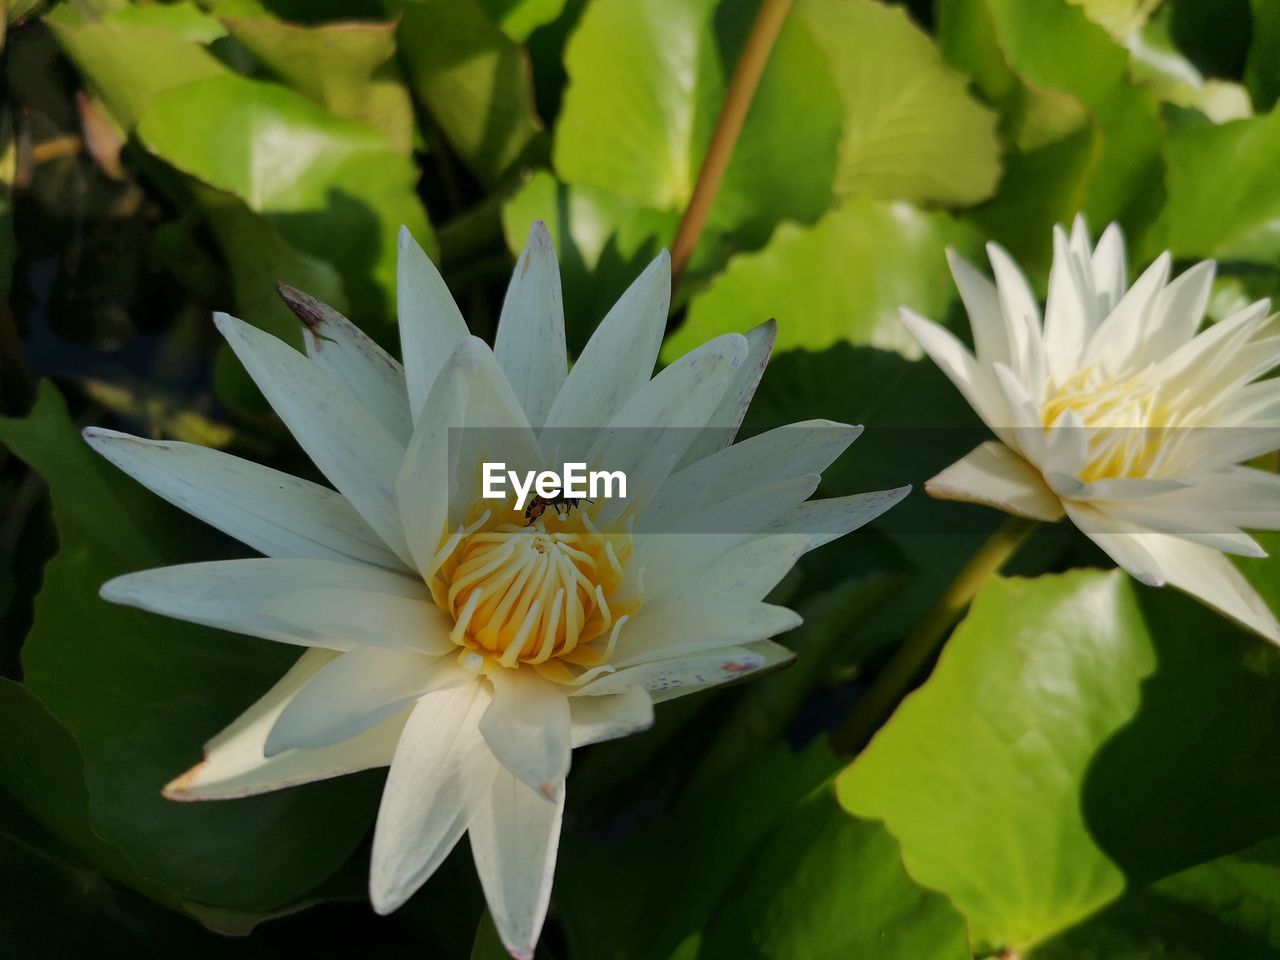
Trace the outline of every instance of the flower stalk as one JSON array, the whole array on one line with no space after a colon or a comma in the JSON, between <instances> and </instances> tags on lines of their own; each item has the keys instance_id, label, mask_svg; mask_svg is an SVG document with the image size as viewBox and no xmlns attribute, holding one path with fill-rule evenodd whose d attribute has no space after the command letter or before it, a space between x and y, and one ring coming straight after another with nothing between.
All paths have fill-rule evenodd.
<instances>
[{"instance_id":1,"label":"flower stalk","mask_svg":"<svg viewBox=\"0 0 1280 960\"><path fill-rule=\"evenodd\" d=\"M1010 515L979 549L877 677L867 694L859 701L832 735L830 743L837 754L850 755L860 748L875 730L877 725L901 699L915 676L944 642L949 630L979 591L1011 558L1035 528L1037 522Z\"/></svg>"},{"instance_id":2,"label":"flower stalk","mask_svg":"<svg viewBox=\"0 0 1280 960\"><path fill-rule=\"evenodd\" d=\"M728 166L759 83L785 19L792 5L792 0L763 0L737 63L706 154L671 249L673 289L678 285L705 226L709 212Z\"/></svg>"}]
</instances>

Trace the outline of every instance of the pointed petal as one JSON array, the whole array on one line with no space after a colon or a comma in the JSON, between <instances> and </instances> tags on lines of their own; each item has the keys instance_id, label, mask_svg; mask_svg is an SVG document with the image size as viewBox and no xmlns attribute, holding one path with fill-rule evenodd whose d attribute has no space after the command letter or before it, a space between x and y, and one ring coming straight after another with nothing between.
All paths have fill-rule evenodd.
<instances>
[{"instance_id":1,"label":"pointed petal","mask_svg":"<svg viewBox=\"0 0 1280 960\"><path fill-rule=\"evenodd\" d=\"M813 420L776 428L720 450L673 474L663 485L637 524L637 532L659 526L668 530L680 527L687 518L749 491L807 474L821 474L862 432L862 428L823 420Z\"/></svg>"},{"instance_id":2,"label":"pointed petal","mask_svg":"<svg viewBox=\"0 0 1280 960\"><path fill-rule=\"evenodd\" d=\"M1216 265L1213 261L1204 261L1189 269L1162 290L1157 296L1152 311L1152 317L1156 322L1149 324L1136 363L1143 365L1160 360L1192 340L1203 318L1212 288Z\"/></svg>"},{"instance_id":3,"label":"pointed petal","mask_svg":"<svg viewBox=\"0 0 1280 960\"><path fill-rule=\"evenodd\" d=\"M769 361L777 336L776 321L771 319L744 334L748 344L748 353L745 361L738 369L718 408L709 419L707 424L687 450L677 466L681 470L732 444Z\"/></svg>"},{"instance_id":4,"label":"pointed petal","mask_svg":"<svg viewBox=\"0 0 1280 960\"><path fill-rule=\"evenodd\" d=\"M903 307L900 311L900 319L925 351L962 394L974 411L994 430L998 431L1007 426L1008 416L997 392L992 389L987 375L967 349L956 337L940 325L924 318Z\"/></svg>"},{"instance_id":5,"label":"pointed petal","mask_svg":"<svg viewBox=\"0 0 1280 960\"><path fill-rule=\"evenodd\" d=\"M264 754L269 757L294 748L309 749L333 744L357 735L388 717L400 713L426 693L470 681L474 676L460 669L452 655L434 656L413 652L358 648L342 655L324 667L289 703L276 721L264 745Z\"/></svg>"},{"instance_id":6,"label":"pointed petal","mask_svg":"<svg viewBox=\"0 0 1280 960\"><path fill-rule=\"evenodd\" d=\"M128 574L109 581L100 589L103 599L191 622L280 642L345 651L359 645L440 653L450 650L449 624L420 581L375 567L323 560L244 559L187 564Z\"/></svg>"},{"instance_id":7,"label":"pointed petal","mask_svg":"<svg viewBox=\"0 0 1280 960\"><path fill-rule=\"evenodd\" d=\"M930 495L940 499L961 500L982 503L1016 515L1054 523L1063 516L1063 508L1060 500L1047 485L1038 470L1003 444L989 440L927 482L925 489Z\"/></svg>"},{"instance_id":8,"label":"pointed petal","mask_svg":"<svg viewBox=\"0 0 1280 960\"><path fill-rule=\"evenodd\" d=\"M611 695L622 693L629 687L639 685L649 692L655 704L784 665L794 658L794 653L778 644L765 640L745 646L729 647L677 659L659 661L627 668L601 677L586 684L574 693L579 697Z\"/></svg>"},{"instance_id":9,"label":"pointed petal","mask_svg":"<svg viewBox=\"0 0 1280 960\"><path fill-rule=\"evenodd\" d=\"M1091 257L1091 261L1099 318L1106 318L1119 302L1125 293L1127 282L1126 255L1123 234L1117 223L1112 223L1104 231Z\"/></svg>"},{"instance_id":10,"label":"pointed petal","mask_svg":"<svg viewBox=\"0 0 1280 960\"><path fill-rule=\"evenodd\" d=\"M207 743L203 760L164 787L164 797L177 801L196 801L241 798L389 764L407 716L407 710L386 720L350 739L315 750L289 751L268 759L264 754L265 739L289 701L317 674L340 655L331 651L317 649L307 651L278 683L225 730Z\"/></svg>"},{"instance_id":11,"label":"pointed petal","mask_svg":"<svg viewBox=\"0 0 1280 960\"><path fill-rule=\"evenodd\" d=\"M516 266L504 300L495 342L494 353L535 430L542 426L567 377L567 356L560 274L552 241L544 223L537 221L532 225L529 238Z\"/></svg>"},{"instance_id":12,"label":"pointed petal","mask_svg":"<svg viewBox=\"0 0 1280 960\"><path fill-rule=\"evenodd\" d=\"M395 751L376 822L370 873L370 897L376 912L385 915L397 909L432 875L461 837L478 806L488 794L500 769L479 735L478 722L491 701L486 684L479 681L425 695L412 710Z\"/></svg>"},{"instance_id":13,"label":"pointed petal","mask_svg":"<svg viewBox=\"0 0 1280 960\"><path fill-rule=\"evenodd\" d=\"M627 479L627 496L609 501L600 512L598 521L602 526L612 522L629 508L638 514L652 498L722 400L736 370L744 363L748 350L745 339L736 333L719 336L677 360L636 392L597 439L584 461L623 471Z\"/></svg>"},{"instance_id":14,"label":"pointed petal","mask_svg":"<svg viewBox=\"0 0 1280 960\"><path fill-rule=\"evenodd\" d=\"M1118 565L1141 582L1150 586L1164 586L1165 574L1160 563L1148 549L1141 529L1109 516L1091 506L1069 502L1064 503L1067 514L1075 525L1107 554Z\"/></svg>"},{"instance_id":15,"label":"pointed petal","mask_svg":"<svg viewBox=\"0 0 1280 960\"><path fill-rule=\"evenodd\" d=\"M1132 369L1157 297L1168 279L1173 261L1168 252L1162 254L1146 269L1094 332L1085 353L1084 367L1101 363L1110 375L1118 375L1123 371Z\"/></svg>"},{"instance_id":16,"label":"pointed petal","mask_svg":"<svg viewBox=\"0 0 1280 960\"><path fill-rule=\"evenodd\" d=\"M761 602L728 602L712 596L678 599L647 604L623 629L611 664L619 669L650 662L688 656L731 646L739 646L780 635L800 625L802 617L787 608Z\"/></svg>"},{"instance_id":17,"label":"pointed petal","mask_svg":"<svg viewBox=\"0 0 1280 960\"><path fill-rule=\"evenodd\" d=\"M1200 600L1273 643L1280 643L1280 625L1275 614L1239 570L1225 557L1213 549L1171 537L1150 535L1144 538L1147 549L1157 558L1169 584Z\"/></svg>"},{"instance_id":18,"label":"pointed petal","mask_svg":"<svg viewBox=\"0 0 1280 960\"><path fill-rule=\"evenodd\" d=\"M812 550L849 533L876 519L911 493L912 487L908 485L899 488L805 502L769 526L767 534L804 534L807 540L806 550Z\"/></svg>"},{"instance_id":19,"label":"pointed petal","mask_svg":"<svg viewBox=\"0 0 1280 960\"><path fill-rule=\"evenodd\" d=\"M312 460L396 555L408 564L409 560L391 487L403 457L403 448L363 406L349 402L347 392L298 352L276 338L225 314L215 314L214 322L268 401Z\"/></svg>"},{"instance_id":20,"label":"pointed petal","mask_svg":"<svg viewBox=\"0 0 1280 960\"><path fill-rule=\"evenodd\" d=\"M195 444L147 440L100 428L87 428L83 435L95 450L160 497L267 556L357 561L394 569L404 568L401 562L338 492L300 478Z\"/></svg>"},{"instance_id":21,"label":"pointed petal","mask_svg":"<svg viewBox=\"0 0 1280 960\"><path fill-rule=\"evenodd\" d=\"M308 355L316 365L366 408L399 443L407 444L412 428L404 371L401 365L353 323L337 311L313 297L284 284L278 284L278 290L283 300L304 323L304 342Z\"/></svg>"},{"instance_id":22,"label":"pointed petal","mask_svg":"<svg viewBox=\"0 0 1280 960\"><path fill-rule=\"evenodd\" d=\"M410 410L416 423L431 386L447 359L469 334L466 324L439 272L406 228L402 227L399 236L397 279L398 318Z\"/></svg>"},{"instance_id":23,"label":"pointed petal","mask_svg":"<svg viewBox=\"0 0 1280 960\"><path fill-rule=\"evenodd\" d=\"M1054 250L1044 323L1044 350L1051 374L1060 377L1064 372L1078 369L1088 333L1093 325L1092 320L1095 307L1091 289L1087 289L1075 258L1069 249L1067 236L1060 227L1054 227Z\"/></svg>"},{"instance_id":24,"label":"pointed petal","mask_svg":"<svg viewBox=\"0 0 1280 960\"><path fill-rule=\"evenodd\" d=\"M680 547L694 547L684 551L671 550L665 557L657 550L644 554L646 603L681 597L703 598L721 596L746 602L760 600L785 576L808 548L808 538L801 534L772 534L755 537L726 550L699 550L696 543L679 543ZM719 538L698 534L693 539L715 543ZM666 546L659 537L659 546Z\"/></svg>"},{"instance_id":25,"label":"pointed petal","mask_svg":"<svg viewBox=\"0 0 1280 960\"><path fill-rule=\"evenodd\" d=\"M601 426L608 423L650 378L664 333L671 292L670 257L664 250L632 284L601 322L570 372L547 417L546 428Z\"/></svg>"},{"instance_id":26,"label":"pointed petal","mask_svg":"<svg viewBox=\"0 0 1280 960\"><path fill-rule=\"evenodd\" d=\"M1010 367L1024 383L1036 391L1040 390L1044 381L1045 368L1043 336L1039 306L1025 276L1010 256L998 244L988 243L987 250L995 276L998 295L1006 325L1006 333L1010 348ZM1039 396L1033 393L1033 397L1038 400Z\"/></svg>"},{"instance_id":27,"label":"pointed petal","mask_svg":"<svg viewBox=\"0 0 1280 960\"><path fill-rule=\"evenodd\" d=\"M995 285L971 264L948 247L947 256L951 271L969 318L978 363L984 366L1010 362L1010 350L1006 326Z\"/></svg>"},{"instance_id":28,"label":"pointed petal","mask_svg":"<svg viewBox=\"0 0 1280 960\"><path fill-rule=\"evenodd\" d=\"M570 764L570 718L567 700L559 688L528 668L498 669L489 676L495 690L492 703L480 722L480 731L493 754L504 767L533 789L543 791L562 781L568 773Z\"/></svg>"},{"instance_id":29,"label":"pointed petal","mask_svg":"<svg viewBox=\"0 0 1280 960\"><path fill-rule=\"evenodd\" d=\"M571 697L570 702L573 748L628 736L649 729L654 721L653 701L642 686L631 686L621 693L611 696L587 697Z\"/></svg>"},{"instance_id":30,"label":"pointed petal","mask_svg":"<svg viewBox=\"0 0 1280 960\"><path fill-rule=\"evenodd\" d=\"M550 801L503 769L498 772L486 802L482 802L468 830L473 856L489 910L504 946L516 960L531 960L548 909L565 802L565 789L563 781L552 788Z\"/></svg>"}]
</instances>

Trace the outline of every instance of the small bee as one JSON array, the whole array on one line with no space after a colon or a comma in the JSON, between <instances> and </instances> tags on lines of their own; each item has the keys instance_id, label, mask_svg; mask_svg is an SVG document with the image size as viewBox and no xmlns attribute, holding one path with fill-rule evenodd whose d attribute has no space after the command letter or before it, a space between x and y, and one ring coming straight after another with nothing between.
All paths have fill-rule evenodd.
<instances>
[{"instance_id":1,"label":"small bee","mask_svg":"<svg viewBox=\"0 0 1280 960\"><path fill-rule=\"evenodd\" d=\"M594 501L584 498L572 498L558 494L547 499L536 494L525 509L524 514L527 521L527 526L531 526L540 519L548 507L553 507L556 513L561 519L565 519L573 509L583 502L590 503Z\"/></svg>"}]
</instances>

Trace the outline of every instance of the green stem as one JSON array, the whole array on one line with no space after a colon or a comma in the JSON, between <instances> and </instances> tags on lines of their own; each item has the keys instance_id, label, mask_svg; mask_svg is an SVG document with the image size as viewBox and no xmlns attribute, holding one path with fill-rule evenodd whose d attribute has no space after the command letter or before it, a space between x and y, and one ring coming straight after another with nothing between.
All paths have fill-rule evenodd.
<instances>
[{"instance_id":1,"label":"green stem","mask_svg":"<svg viewBox=\"0 0 1280 960\"><path fill-rule=\"evenodd\" d=\"M855 706L831 736L831 746L840 755L852 754L868 739L882 720L902 698L922 668L942 645L951 627L985 583L1002 568L1035 528L1035 521L1010 516L987 540L958 575L933 608L906 639L892 659L877 676L869 691Z\"/></svg>"},{"instance_id":2,"label":"green stem","mask_svg":"<svg viewBox=\"0 0 1280 960\"><path fill-rule=\"evenodd\" d=\"M677 286L702 233L711 207L727 168L758 85L793 0L763 0L739 58L688 205L680 223L671 249L673 288Z\"/></svg>"}]
</instances>

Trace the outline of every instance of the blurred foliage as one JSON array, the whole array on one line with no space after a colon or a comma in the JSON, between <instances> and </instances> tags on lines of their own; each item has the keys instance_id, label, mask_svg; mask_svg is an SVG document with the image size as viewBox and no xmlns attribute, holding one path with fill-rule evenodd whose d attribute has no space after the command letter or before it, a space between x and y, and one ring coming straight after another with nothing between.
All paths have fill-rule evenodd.
<instances>
[{"instance_id":1,"label":"blurred foliage","mask_svg":"<svg viewBox=\"0 0 1280 960\"><path fill-rule=\"evenodd\" d=\"M75 428L90 423L207 443L305 475L315 475L213 333L209 312L225 309L298 344L297 321L274 294L280 280L323 298L389 347L395 344L395 235L403 223L437 260L475 334L491 338L511 265L533 219L546 220L560 256L570 350L576 353L636 272L673 239L758 3L705 0L13 0L6 6L0 143L0 629L0 865L0 942L16 957L66 956L108 941L134 956L323 955L494 957L498 950L469 858L454 856L404 910L377 919L362 899L377 773L226 804L172 805L158 790L288 665L280 648L103 605L96 587L114 573L241 549L183 518L88 454ZM1274 654L1186 599L1138 587L1113 572L1061 572L1106 561L1067 527L1044 530L980 598L928 680L833 788L837 766L821 739L998 518L984 510L914 496L872 528L813 553L783 587L807 623L784 640L802 653L794 668L757 684L665 706L650 733L578 752L544 958L724 958L1254 960L1279 957L1280 675ZM983 437L972 414L896 323L900 303L953 324L960 315L943 248L979 259L984 239L1002 242L1046 289L1050 226L1084 211L1095 230L1118 219L1134 259L1219 257L1214 307L1280 292L1280 4L1273 0L797 0L782 30L676 301L667 359L710 337L777 317L780 338L745 431L818 416L867 424L867 435L823 477L825 496L921 482ZM1280 559L1242 561L1245 574L1280 607Z\"/></svg>"}]
</instances>

